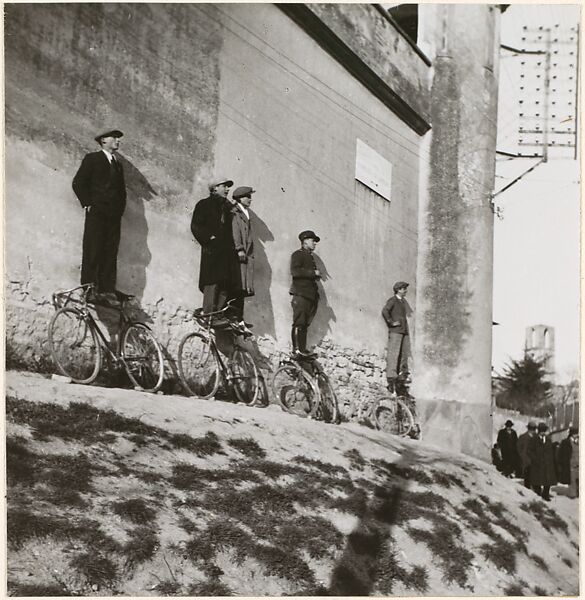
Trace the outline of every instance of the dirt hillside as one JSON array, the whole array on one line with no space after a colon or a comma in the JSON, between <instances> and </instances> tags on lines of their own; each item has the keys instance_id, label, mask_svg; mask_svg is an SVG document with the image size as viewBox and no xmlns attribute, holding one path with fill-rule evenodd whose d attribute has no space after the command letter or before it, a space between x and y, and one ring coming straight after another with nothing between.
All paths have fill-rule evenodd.
<instances>
[{"instance_id":1,"label":"dirt hillside","mask_svg":"<svg viewBox=\"0 0 585 600\"><path fill-rule=\"evenodd\" d=\"M251 408L232 404L60 383L39 375L9 372L6 380L8 515L8 578L10 595L248 595L578 595L578 535L577 502L564 496L560 485L551 504L543 502L518 482L503 478L490 465L411 440L401 440L355 424L329 425L284 414L277 407Z\"/></svg>"}]
</instances>

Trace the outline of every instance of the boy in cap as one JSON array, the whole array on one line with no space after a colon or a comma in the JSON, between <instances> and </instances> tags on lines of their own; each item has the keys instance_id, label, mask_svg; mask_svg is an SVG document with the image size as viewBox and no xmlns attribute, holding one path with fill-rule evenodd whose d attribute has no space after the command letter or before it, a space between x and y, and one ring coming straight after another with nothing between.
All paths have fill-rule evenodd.
<instances>
[{"instance_id":1,"label":"boy in cap","mask_svg":"<svg viewBox=\"0 0 585 600\"><path fill-rule=\"evenodd\" d=\"M237 319L243 327L252 326L244 322L244 299L254 295L254 249L253 234L249 210L255 190L248 186L242 186L235 189L232 195L235 205L232 211L231 224L234 250L232 263L233 271L231 296L233 297L232 305Z\"/></svg>"},{"instance_id":2,"label":"boy in cap","mask_svg":"<svg viewBox=\"0 0 585 600\"><path fill-rule=\"evenodd\" d=\"M123 133L119 130L105 130L94 138L102 148L98 151L85 155L71 185L85 212L85 219L82 252L81 284L95 283L95 295L88 297L90 301L114 305L117 301L116 289L117 257L120 239L121 220L126 204L126 190L122 165L116 156Z\"/></svg>"},{"instance_id":3,"label":"boy in cap","mask_svg":"<svg viewBox=\"0 0 585 600\"><path fill-rule=\"evenodd\" d=\"M382 310L382 315L388 327L387 362L386 376L389 390L391 394L396 394L399 390L403 395L408 393L405 386L409 376L408 357L410 353L410 341L407 317L412 311L405 297L409 283L402 281L397 281L393 287L394 295L389 298Z\"/></svg>"},{"instance_id":4,"label":"boy in cap","mask_svg":"<svg viewBox=\"0 0 585 600\"><path fill-rule=\"evenodd\" d=\"M223 309L227 301L230 276L230 258L232 249L231 220L230 212L232 205L227 198L229 189L233 184L232 180L222 177L218 177L209 183L209 196L201 200L196 204L191 221L191 231L194 237L201 246L201 251L199 281L199 288L203 295L203 313L209 313ZM226 319L214 319L214 326L220 326L227 324Z\"/></svg>"},{"instance_id":5,"label":"boy in cap","mask_svg":"<svg viewBox=\"0 0 585 600\"><path fill-rule=\"evenodd\" d=\"M292 278L292 282L289 292L292 296L291 303L293 310L293 321L291 334L293 350L293 354L305 358L311 358L315 355L307 350L306 343L308 329L316 313L319 297L317 281L322 276L316 266L315 261L312 255L320 238L311 230L304 230L298 236L302 246L291 255L290 267Z\"/></svg>"}]
</instances>

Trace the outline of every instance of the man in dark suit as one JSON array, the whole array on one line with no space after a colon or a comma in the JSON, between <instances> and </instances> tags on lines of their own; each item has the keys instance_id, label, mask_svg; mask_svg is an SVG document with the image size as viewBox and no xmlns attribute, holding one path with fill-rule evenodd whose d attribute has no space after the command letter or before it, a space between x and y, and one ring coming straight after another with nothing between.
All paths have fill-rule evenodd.
<instances>
[{"instance_id":1,"label":"man in dark suit","mask_svg":"<svg viewBox=\"0 0 585 600\"><path fill-rule=\"evenodd\" d=\"M407 317L412 311L405 297L409 283L400 281L395 283L393 287L394 295L389 298L382 310L382 315L388 327L387 362L386 374L389 392L394 394L399 390L403 395L408 393L405 385L409 378L408 357L410 353L410 341ZM397 391L397 382L399 387Z\"/></svg>"},{"instance_id":2,"label":"man in dark suit","mask_svg":"<svg viewBox=\"0 0 585 600\"><path fill-rule=\"evenodd\" d=\"M291 335L294 354L302 357L309 358L315 355L306 349L307 331L316 313L319 297L317 281L322 276L316 266L315 261L312 255L320 239L312 230L307 230L300 233L298 237L301 242L301 248L292 253L290 266L292 278L292 284L289 291L292 296L291 302L293 310L293 322Z\"/></svg>"},{"instance_id":3,"label":"man in dark suit","mask_svg":"<svg viewBox=\"0 0 585 600\"><path fill-rule=\"evenodd\" d=\"M551 486L556 485L557 481L554 457L554 451L551 439L547 434L548 428L545 422L538 423L538 434L530 439L528 449L528 453L530 457L530 463L531 467L530 474L531 483L534 491L546 501L551 501L550 490Z\"/></svg>"},{"instance_id":4,"label":"man in dark suit","mask_svg":"<svg viewBox=\"0 0 585 600\"><path fill-rule=\"evenodd\" d=\"M199 282L199 288L203 295L203 313L209 313L223 309L226 303L230 286L230 262L233 251L233 243L231 225L231 210L234 206L227 198L229 189L233 184L232 180L220 177L211 182L209 186L210 196L197 202L192 216L191 225L191 232L201 247ZM223 319L215 319L215 327L225 324Z\"/></svg>"},{"instance_id":5,"label":"man in dark suit","mask_svg":"<svg viewBox=\"0 0 585 600\"><path fill-rule=\"evenodd\" d=\"M83 240L83 251L81 277L81 284L93 283L96 287L93 300L106 304L118 302L115 291L117 268L117 257L120 239L120 230L121 220L126 204L126 190L122 165L116 156L123 133L118 130L107 130L94 138L101 147L99 151L87 154L84 158L73 180L73 189L85 211L85 222Z\"/></svg>"},{"instance_id":6,"label":"man in dark suit","mask_svg":"<svg viewBox=\"0 0 585 600\"><path fill-rule=\"evenodd\" d=\"M505 422L505 427L498 431L497 442L502 454L502 472L505 477L512 477L512 473L519 473L520 469L520 463L517 445L518 443L518 437L516 431L513 429L514 425L510 419ZM529 462L530 457L528 456Z\"/></svg>"}]
</instances>

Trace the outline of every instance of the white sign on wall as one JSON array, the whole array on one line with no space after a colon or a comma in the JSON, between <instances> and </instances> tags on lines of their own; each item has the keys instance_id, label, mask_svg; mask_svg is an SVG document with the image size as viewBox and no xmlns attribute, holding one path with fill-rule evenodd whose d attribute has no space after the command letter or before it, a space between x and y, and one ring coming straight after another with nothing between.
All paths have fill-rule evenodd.
<instances>
[{"instance_id":1,"label":"white sign on wall","mask_svg":"<svg viewBox=\"0 0 585 600\"><path fill-rule=\"evenodd\" d=\"M356 151L356 169L355 178L369 188L389 201L391 198L391 188L392 164L361 140L357 138Z\"/></svg>"}]
</instances>

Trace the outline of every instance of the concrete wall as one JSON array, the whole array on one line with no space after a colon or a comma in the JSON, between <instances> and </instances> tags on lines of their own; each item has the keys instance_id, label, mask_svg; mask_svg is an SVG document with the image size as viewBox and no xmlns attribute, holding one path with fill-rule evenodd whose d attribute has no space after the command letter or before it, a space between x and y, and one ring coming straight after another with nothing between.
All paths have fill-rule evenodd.
<instances>
[{"instance_id":1,"label":"concrete wall","mask_svg":"<svg viewBox=\"0 0 585 600\"><path fill-rule=\"evenodd\" d=\"M248 302L247 318L255 323L261 352L269 358L288 346L290 314L288 261L300 230L313 227L323 238L317 252L324 274L321 303L309 341L327 348L329 364L340 375L344 394L363 389L369 380L379 384L386 333L380 312L395 279L416 280L419 162L420 138L275 5L151 4L14 4L6 6L6 123L7 329L9 351L29 362L41 360L51 292L78 282L83 215L69 185L84 153L94 150L93 135L104 126L116 126L125 132L122 148L129 195L119 256L118 288L136 294L172 356L181 335L190 327L188 313L202 302L197 286L199 249L190 236L189 221L195 202L207 193L205 183L213 172L227 173L239 185L252 185L257 190L252 208L257 239L257 296ZM392 202L388 202L354 180L357 137L393 163ZM412 72L411 88L422 89L419 67Z\"/></svg>"},{"instance_id":2,"label":"concrete wall","mask_svg":"<svg viewBox=\"0 0 585 600\"><path fill-rule=\"evenodd\" d=\"M431 121L434 129L426 136L422 151L428 158L421 170L421 192L417 286L418 305L417 318L415 394L424 423L423 436L430 441L488 459L491 440L491 364L493 215L490 202L494 178L497 104L497 66L499 9L486 5L424 5L423 44L432 54Z\"/></svg>"}]
</instances>

